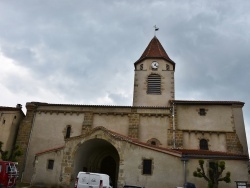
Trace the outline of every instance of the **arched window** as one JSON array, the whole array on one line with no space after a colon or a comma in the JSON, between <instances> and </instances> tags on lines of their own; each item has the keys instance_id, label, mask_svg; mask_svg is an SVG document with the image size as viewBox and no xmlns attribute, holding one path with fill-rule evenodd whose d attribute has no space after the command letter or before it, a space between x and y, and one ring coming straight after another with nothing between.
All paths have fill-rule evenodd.
<instances>
[{"instance_id":1,"label":"arched window","mask_svg":"<svg viewBox=\"0 0 250 188\"><path fill-rule=\"evenodd\" d=\"M148 83L147 92L149 94L161 94L161 79L160 75L156 74L151 74L148 76L147 85Z\"/></svg>"},{"instance_id":2,"label":"arched window","mask_svg":"<svg viewBox=\"0 0 250 188\"><path fill-rule=\"evenodd\" d=\"M151 145L156 145L156 142L155 141L151 141Z\"/></svg>"},{"instance_id":3,"label":"arched window","mask_svg":"<svg viewBox=\"0 0 250 188\"><path fill-rule=\"evenodd\" d=\"M203 150L208 150L208 141L205 139L201 139L200 142L200 149Z\"/></svg>"},{"instance_id":4,"label":"arched window","mask_svg":"<svg viewBox=\"0 0 250 188\"><path fill-rule=\"evenodd\" d=\"M151 138L151 139L147 141L147 144L154 146L158 146L161 145L160 141L159 140L155 138Z\"/></svg>"},{"instance_id":5,"label":"arched window","mask_svg":"<svg viewBox=\"0 0 250 188\"><path fill-rule=\"evenodd\" d=\"M71 126L67 126L66 131L66 132L65 138L67 138L65 139L70 138L71 130Z\"/></svg>"}]
</instances>

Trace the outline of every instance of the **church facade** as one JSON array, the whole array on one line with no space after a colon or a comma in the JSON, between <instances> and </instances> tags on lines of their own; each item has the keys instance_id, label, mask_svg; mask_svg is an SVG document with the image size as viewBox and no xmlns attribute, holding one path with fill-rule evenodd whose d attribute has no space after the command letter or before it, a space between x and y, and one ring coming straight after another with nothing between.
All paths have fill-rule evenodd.
<instances>
[{"instance_id":1,"label":"church facade","mask_svg":"<svg viewBox=\"0 0 250 188\"><path fill-rule=\"evenodd\" d=\"M13 151L17 135L19 127L21 122L25 116L22 110L22 106L19 104L17 104L16 107L12 107L0 106L0 142L2 143L1 148L2 151L8 151L8 155L12 155L11 151ZM1 155L0 158L1 160Z\"/></svg>"},{"instance_id":2,"label":"church facade","mask_svg":"<svg viewBox=\"0 0 250 188\"><path fill-rule=\"evenodd\" d=\"M27 113L19 128L16 144L21 147L24 153L19 159L19 167L21 171L21 181L33 184L72 186L79 171L105 173L110 175L114 188L122 188L124 184L158 188L183 186L187 182L195 183L197 187L204 187L205 180L193 177L193 173L198 166L198 159L204 159L207 168L212 160L222 160L226 162L226 170L231 172L231 183L227 184L222 182L222 187L235 187L235 181L248 181L248 150L242 109L245 103L238 101L198 101L176 100L174 84L175 62L170 59L157 37L153 37L141 56L134 64L135 65L133 106L78 105L66 104L54 104L35 102L26 103Z\"/></svg>"}]
</instances>

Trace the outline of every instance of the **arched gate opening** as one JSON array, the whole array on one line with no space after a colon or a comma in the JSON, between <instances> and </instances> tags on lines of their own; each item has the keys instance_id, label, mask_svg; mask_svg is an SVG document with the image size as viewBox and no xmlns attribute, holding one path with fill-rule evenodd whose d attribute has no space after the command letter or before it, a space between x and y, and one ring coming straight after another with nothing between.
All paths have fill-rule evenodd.
<instances>
[{"instance_id":1,"label":"arched gate opening","mask_svg":"<svg viewBox=\"0 0 250 188\"><path fill-rule=\"evenodd\" d=\"M115 171L112 169L116 169L116 163L113 157L109 156L105 157L101 162L101 173L108 174L110 177L113 183L113 184L117 184Z\"/></svg>"},{"instance_id":2,"label":"arched gate opening","mask_svg":"<svg viewBox=\"0 0 250 188\"><path fill-rule=\"evenodd\" d=\"M108 174L111 178L112 186L115 188L117 187L117 183L120 157L115 147L107 141L102 139L95 138L87 141L81 144L77 150L75 154L74 165L74 177L76 177L79 171L91 172Z\"/></svg>"}]
</instances>

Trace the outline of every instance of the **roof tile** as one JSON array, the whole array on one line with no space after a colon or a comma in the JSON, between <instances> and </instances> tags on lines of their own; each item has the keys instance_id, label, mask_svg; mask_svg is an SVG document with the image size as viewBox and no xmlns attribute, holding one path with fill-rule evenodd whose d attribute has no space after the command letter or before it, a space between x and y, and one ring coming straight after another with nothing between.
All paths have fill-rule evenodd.
<instances>
[{"instance_id":1,"label":"roof tile","mask_svg":"<svg viewBox=\"0 0 250 188\"><path fill-rule=\"evenodd\" d=\"M160 42L155 35L154 37L150 42L145 50L141 56L135 63L136 64L144 60L144 59L151 58L162 58L171 63L175 65L174 61L171 60L166 52Z\"/></svg>"}]
</instances>

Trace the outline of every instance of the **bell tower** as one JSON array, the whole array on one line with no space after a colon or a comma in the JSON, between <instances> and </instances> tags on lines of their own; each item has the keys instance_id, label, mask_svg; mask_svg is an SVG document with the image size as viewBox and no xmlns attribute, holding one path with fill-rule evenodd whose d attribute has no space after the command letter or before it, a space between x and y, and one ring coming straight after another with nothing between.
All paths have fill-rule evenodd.
<instances>
[{"instance_id":1,"label":"bell tower","mask_svg":"<svg viewBox=\"0 0 250 188\"><path fill-rule=\"evenodd\" d=\"M134 83L133 106L168 106L169 100L174 100L175 96L174 85L174 79L175 63L169 57L158 39L155 35L141 56L134 64L135 70Z\"/></svg>"}]
</instances>

